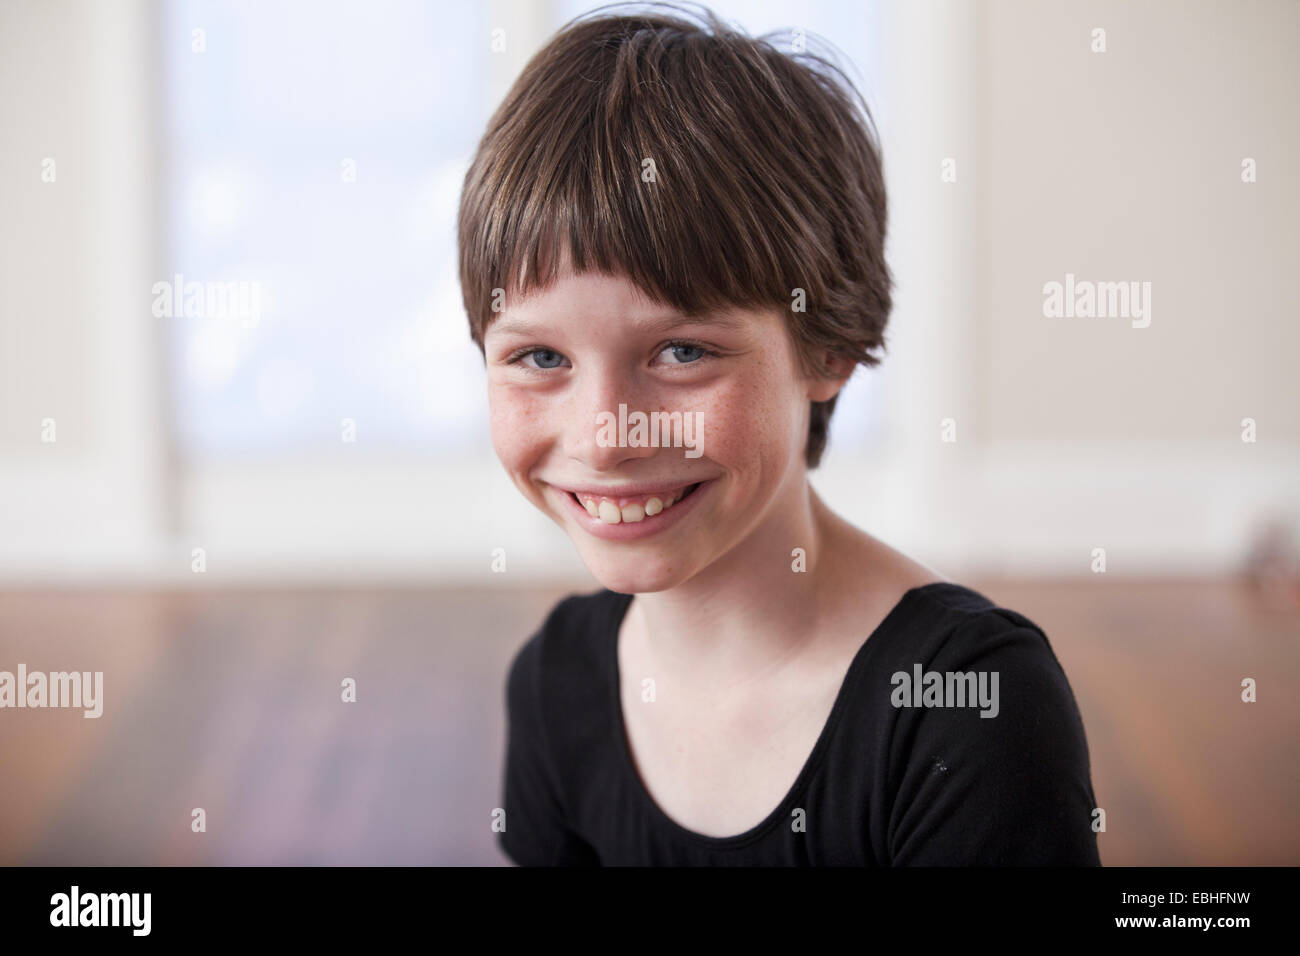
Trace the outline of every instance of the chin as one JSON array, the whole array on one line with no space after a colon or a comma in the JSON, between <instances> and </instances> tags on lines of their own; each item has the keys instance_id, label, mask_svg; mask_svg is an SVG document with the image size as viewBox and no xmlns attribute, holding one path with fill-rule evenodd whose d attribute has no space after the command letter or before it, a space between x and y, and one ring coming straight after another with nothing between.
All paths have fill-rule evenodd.
<instances>
[{"instance_id":1,"label":"chin","mask_svg":"<svg viewBox=\"0 0 1300 956\"><path fill-rule=\"evenodd\" d=\"M629 555L618 557L581 550L580 555L589 571L603 587L616 592L629 594L650 593L668 590L685 582L694 574L693 570L679 561L675 562L666 557L662 558Z\"/></svg>"}]
</instances>

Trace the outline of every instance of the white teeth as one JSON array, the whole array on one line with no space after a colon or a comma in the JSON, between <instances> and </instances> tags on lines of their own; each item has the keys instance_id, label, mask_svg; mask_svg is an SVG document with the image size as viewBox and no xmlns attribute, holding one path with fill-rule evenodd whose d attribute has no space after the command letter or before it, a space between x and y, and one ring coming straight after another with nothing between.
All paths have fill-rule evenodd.
<instances>
[{"instance_id":1,"label":"white teeth","mask_svg":"<svg viewBox=\"0 0 1300 956\"><path fill-rule=\"evenodd\" d=\"M602 497L579 497L580 502L588 514L607 524L636 523L659 514L679 501L686 489L660 496L650 496L644 502L634 501L620 507L614 500Z\"/></svg>"}]
</instances>

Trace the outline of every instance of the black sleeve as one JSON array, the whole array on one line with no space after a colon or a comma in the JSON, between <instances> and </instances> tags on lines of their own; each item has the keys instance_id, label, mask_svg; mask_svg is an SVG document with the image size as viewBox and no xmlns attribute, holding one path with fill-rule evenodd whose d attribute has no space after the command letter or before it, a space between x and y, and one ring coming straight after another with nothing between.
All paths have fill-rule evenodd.
<instances>
[{"instance_id":1,"label":"black sleeve","mask_svg":"<svg viewBox=\"0 0 1300 956\"><path fill-rule=\"evenodd\" d=\"M1100 866L1092 814L1095 805L1084 729L1070 686L1044 635L1033 627L1013 625L980 634L955 635L936 654L925 670L998 672L997 716L980 717L980 708L902 708L896 727L897 789L890 820L891 863L896 866L1021 865Z\"/></svg>"},{"instance_id":2,"label":"black sleeve","mask_svg":"<svg viewBox=\"0 0 1300 956\"><path fill-rule=\"evenodd\" d=\"M498 834L499 845L514 862L522 866L598 865L593 849L566 826L560 789L547 744L546 715L542 706L540 654L542 636L540 632L529 640L516 655L510 668L506 689L507 739L504 785L505 829Z\"/></svg>"}]
</instances>

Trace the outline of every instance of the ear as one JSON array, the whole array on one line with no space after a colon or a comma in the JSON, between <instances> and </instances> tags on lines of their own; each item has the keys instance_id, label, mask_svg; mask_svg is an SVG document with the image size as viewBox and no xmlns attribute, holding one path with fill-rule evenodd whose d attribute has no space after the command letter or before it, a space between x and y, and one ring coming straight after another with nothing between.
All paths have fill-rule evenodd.
<instances>
[{"instance_id":1,"label":"ear","mask_svg":"<svg viewBox=\"0 0 1300 956\"><path fill-rule=\"evenodd\" d=\"M808 396L811 401L818 402L828 401L838 393L850 378L857 364L851 360L827 350L819 354L820 374L808 379Z\"/></svg>"}]
</instances>

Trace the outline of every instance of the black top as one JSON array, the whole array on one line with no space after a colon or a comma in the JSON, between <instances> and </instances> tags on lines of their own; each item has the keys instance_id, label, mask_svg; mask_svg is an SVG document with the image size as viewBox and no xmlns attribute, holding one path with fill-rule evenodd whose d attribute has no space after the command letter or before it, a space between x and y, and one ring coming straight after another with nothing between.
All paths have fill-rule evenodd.
<instances>
[{"instance_id":1,"label":"black top","mask_svg":"<svg viewBox=\"0 0 1300 956\"><path fill-rule=\"evenodd\" d=\"M504 789L505 829L497 837L504 852L521 865L1100 865L1092 820L1094 801L1085 733L1071 689L1043 631L1029 620L958 584L938 582L910 589L857 651L844 678L827 722L791 790L763 821L741 834L720 838L698 834L674 822L658 807L641 781L626 741L619 690L617 632L633 596L605 590L563 599L512 660L506 691L508 726ZM963 703L948 672L984 672L984 702L973 692L962 706L923 706L928 702ZM895 674L921 679L914 695Z\"/></svg>"}]
</instances>

